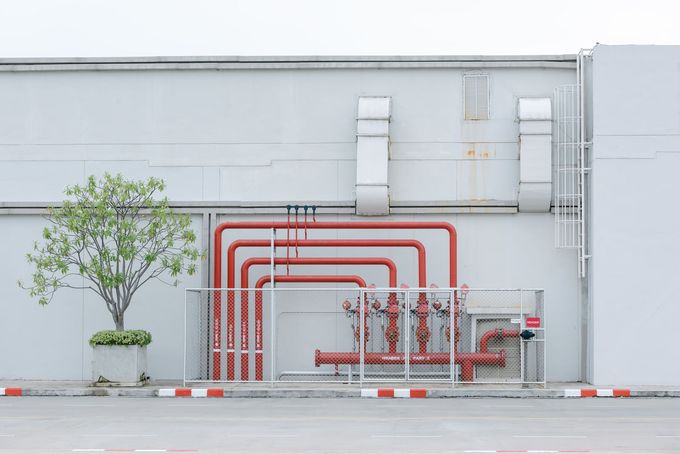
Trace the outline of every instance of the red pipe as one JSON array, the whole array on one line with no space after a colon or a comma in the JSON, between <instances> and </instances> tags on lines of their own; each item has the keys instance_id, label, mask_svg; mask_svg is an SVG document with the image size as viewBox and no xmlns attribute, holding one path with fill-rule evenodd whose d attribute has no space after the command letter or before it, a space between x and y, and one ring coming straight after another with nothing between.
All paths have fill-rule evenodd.
<instances>
[{"instance_id":1,"label":"red pipe","mask_svg":"<svg viewBox=\"0 0 680 454\"><path fill-rule=\"evenodd\" d=\"M519 337L521 331L517 330L513 330L496 329L487 331L483 334L480 340L480 349L479 351L484 353L488 352L488 342L493 338L502 338Z\"/></svg>"},{"instance_id":2,"label":"red pipe","mask_svg":"<svg viewBox=\"0 0 680 454\"><path fill-rule=\"evenodd\" d=\"M274 278L275 282L286 283L355 283L362 288L366 288L366 283L361 277L354 275L299 275L295 276L287 275L276 275ZM264 275L256 283L256 289L262 289L266 283L271 281L271 275ZM256 348L256 380L257 378L257 370L262 371L262 355L260 354L258 363L258 353ZM262 291L256 291L256 304L262 305ZM367 329L366 319L367 313L365 313L364 325L364 329ZM365 334L365 343L368 336ZM261 376L258 380L262 380Z\"/></svg>"},{"instance_id":3,"label":"red pipe","mask_svg":"<svg viewBox=\"0 0 680 454\"><path fill-rule=\"evenodd\" d=\"M468 352L456 353L454 357L455 364L461 365L461 381L473 381L474 365L490 365L505 366L505 350L498 353ZM317 349L315 353L315 366L318 367L322 364L332 364L336 365L345 364L355 365L360 363L360 352L321 352ZM370 353L364 352L364 364L389 365L398 365L405 364L405 356L403 352L395 353ZM441 353L410 353L409 358L409 364L432 364L441 365L450 364L451 358L448 352Z\"/></svg>"},{"instance_id":4,"label":"red pipe","mask_svg":"<svg viewBox=\"0 0 680 454\"><path fill-rule=\"evenodd\" d=\"M386 265L389 271L389 287L397 287L397 269L395 263L387 258L354 258L333 257L329 258L274 258L274 264L309 265ZM248 291L242 291L241 300L241 320L242 325L241 332L241 380L247 381L249 377L248 326ZM262 325L262 298L256 296L255 307L255 344L256 380L261 381L262 377L263 334ZM271 264L271 258L263 257L259 258L250 258L243 262L241 269L241 288L249 288L249 270L251 266Z\"/></svg>"},{"instance_id":5,"label":"red pipe","mask_svg":"<svg viewBox=\"0 0 680 454\"><path fill-rule=\"evenodd\" d=\"M353 283L362 288L367 287L365 280L359 276L355 275L276 275L274 277L275 283ZM255 287L257 289L262 289L266 283L271 281L271 275L265 275L258 280Z\"/></svg>"},{"instance_id":6,"label":"red pipe","mask_svg":"<svg viewBox=\"0 0 680 454\"><path fill-rule=\"evenodd\" d=\"M480 340L480 351L476 353L459 352L455 354L455 363L461 365L461 381L473 381L474 365L492 365L505 366L505 350L493 354L488 352L488 342L494 338L500 337L504 338L519 337L520 332L516 330L493 329L484 333ZM317 367L321 364L359 364L359 359L358 353L348 352L349 353L328 352L322 353L316 349L315 362ZM424 355L420 354L411 354L409 360L411 364L450 364L450 358L449 353L428 353ZM404 364L404 354L365 353L365 364ZM356 355L356 357L348 355Z\"/></svg>"},{"instance_id":7,"label":"red pipe","mask_svg":"<svg viewBox=\"0 0 680 454\"><path fill-rule=\"evenodd\" d=\"M416 249L418 254L418 281L420 287L426 287L426 253L424 245L416 240L360 240L299 240L300 245L306 247L412 247ZM227 253L227 288L235 288L235 272L236 250L241 247L268 247L272 244L270 240L235 240L229 246ZM227 321L227 338L228 342L227 359L227 375L229 380L234 380L234 342L234 293L228 290ZM396 295L392 295L388 302L392 311L387 310L390 323L390 331L392 337L398 334L395 308L398 313ZM293 240L275 240L275 247L284 246L289 247ZM390 351L396 351L396 339L390 343ZM248 318L247 308L242 307L242 317ZM288 261L292 260L287 257Z\"/></svg>"},{"instance_id":8,"label":"red pipe","mask_svg":"<svg viewBox=\"0 0 680 454\"><path fill-rule=\"evenodd\" d=\"M451 224L444 222L354 222L315 222L307 227L313 229L442 229L447 231L449 236L449 287L457 287L457 246L456 242L457 234L455 229ZM213 285L217 286L221 282L222 270L222 233L228 229L281 229L289 227L286 222L226 222L217 226L214 233L214 249L215 255ZM233 324L234 312L233 293L230 297L228 292L227 311L228 322L227 331L227 374L229 379L233 379L234 373L234 328ZM214 313L215 333L213 345L214 358L213 379L220 380L220 356L221 346L219 325L221 324L221 312L220 307L221 295L216 290ZM233 288L233 275L230 286L228 281L227 288ZM229 270L233 269L233 263Z\"/></svg>"}]
</instances>

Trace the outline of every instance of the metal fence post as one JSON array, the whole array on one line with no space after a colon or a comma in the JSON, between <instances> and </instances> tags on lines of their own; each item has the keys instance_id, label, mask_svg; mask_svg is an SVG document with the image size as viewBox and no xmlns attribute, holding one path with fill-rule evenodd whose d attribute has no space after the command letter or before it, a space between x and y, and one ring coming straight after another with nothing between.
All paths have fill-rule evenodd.
<instances>
[{"instance_id":1,"label":"metal fence post","mask_svg":"<svg viewBox=\"0 0 680 454\"><path fill-rule=\"evenodd\" d=\"M526 359L525 355L526 343L521 336L518 338L520 349L520 381L524 387L526 377L525 373L526 367ZM523 309L523 291L521 288L519 291L520 305L520 332L525 329L525 323L526 325L525 317Z\"/></svg>"},{"instance_id":2,"label":"metal fence post","mask_svg":"<svg viewBox=\"0 0 680 454\"><path fill-rule=\"evenodd\" d=\"M408 290L404 292L405 296L405 318L404 316L405 323L404 366L404 373L405 381L408 381L410 376L410 350L411 352L410 343L410 291Z\"/></svg>"},{"instance_id":3,"label":"metal fence post","mask_svg":"<svg viewBox=\"0 0 680 454\"><path fill-rule=\"evenodd\" d=\"M276 349L275 351L276 344L275 340L276 336L276 323L275 294L275 247L276 229L272 228L270 236L270 287L271 291L270 304L270 364L271 372L270 370L272 384L277 381L276 372Z\"/></svg>"},{"instance_id":4,"label":"metal fence post","mask_svg":"<svg viewBox=\"0 0 680 454\"><path fill-rule=\"evenodd\" d=\"M361 288L360 292L360 296L359 307L360 307L359 318L357 324L360 335L359 343L360 365L360 384L363 385L365 369L365 348L364 344L365 334L365 327L364 323L365 311L365 307L364 303L365 297L365 290Z\"/></svg>"},{"instance_id":5,"label":"metal fence post","mask_svg":"<svg viewBox=\"0 0 680 454\"><path fill-rule=\"evenodd\" d=\"M184 312L183 335L183 387L186 387L186 374L187 340L187 291L185 288L184 303Z\"/></svg>"},{"instance_id":6,"label":"metal fence post","mask_svg":"<svg viewBox=\"0 0 680 454\"><path fill-rule=\"evenodd\" d=\"M457 314L454 313L456 305L455 306L456 289L450 290L449 303L449 328L450 334L449 338L450 346L449 344L450 352L450 365L451 383L454 388L456 379L455 362L455 335L456 337L455 329L455 325L454 321Z\"/></svg>"}]
</instances>

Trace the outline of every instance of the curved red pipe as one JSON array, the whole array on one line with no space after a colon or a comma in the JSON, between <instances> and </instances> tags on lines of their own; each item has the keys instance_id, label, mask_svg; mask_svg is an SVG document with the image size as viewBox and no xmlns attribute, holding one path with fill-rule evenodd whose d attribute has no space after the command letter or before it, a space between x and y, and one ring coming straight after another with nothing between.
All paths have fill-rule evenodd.
<instances>
[{"instance_id":1,"label":"curved red pipe","mask_svg":"<svg viewBox=\"0 0 680 454\"><path fill-rule=\"evenodd\" d=\"M492 339L498 337L506 338L519 337L521 331L517 330L493 329L484 333L480 340L480 352L459 352L454 355L455 363L461 365L461 381L473 381L474 365L492 365L505 366L505 351L494 353L488 353L488 342ZM317 367L321 364L359 364L359 354L355 352L322 352L315 350L315 363ZM432 353L424 354L417 353L409 357L410 364L450 364L450 353ZM375 353L365 353L365 364L404 364L404 353L395 354Z\"/></svg>"},{"instance_id":2,"label":"curved red pipe","mask_svg":"<svg viewBox=\"0 0 680 454\"><path fill-rule=\"evenodd\" d=\"M408 239L370 240L366 239L346 240L329 239L327 240L299 240L298 243L300 247L412 247L416 249L418 254L418 282L420 287L426 287L426 251L424 246L420 241ZM227 251L227 288L235 288L235 270L236 252L238 248L245 247L268 247L272 244L270 240L235 240L230 245ZM293 243L286 240L277 240L273 243L275 247L282 247ZM221 278L215 282L221 283Z\"/></svg>"},{"instance_id":3,"label":"curved red pipe","mask_svg":"<svg viewBox=\"0 0 680 454\"><path fill-rule=\"evenodd\" d=\"M386 265L389 271L389 287L397 287L397 269L395 264L391 259L378 257L356 258L333 257L329 258L274 258L274 264L306 265ZM241 291L241 380L245 381L249 380L248 323L249 310L248 305L248 291ZM262 371L263 341L262 316L262 298L255 298L255 348L256 380L261 381L263 375ZM241 288L249 288L249 268L254 265L266 265L271 264L271 258L266 257L250 258L243 262L241 269Z\"/></svg>"},{"instance_id":4,"label":"curved red pipe","mask_svg":"<svg viewBox=\"0 0 680 454\"><path fill-rule=\"evenodd\" d=\"M449 236L449 287L457 287L457 233L453 225L446 222L353 222L314 222L307 227L312 229L425 229L446 230ZM286 222L226 222L218 225L214 233L214 251L215 255L213 285L218 286L221 281L222 271L222 233L228 229L281 229L290 227ZM214 315L213 360L213 379L220 380L221 324L221 295L219 291L214 292ZM234 371L234 338L233 313L234 309L233 298L228 296L228 320L232 320L232 326L227 326L227 374L229 379L233 379ZM228 288L233 288L233 275L231 285L228 278ZM233 269L233 265L228 269Z\"/></svg>"},{"instance_id":5,"label":"curved red pipe","mask_svg":"<svg viewBox=\"0 0 680 454\"><path fill-rule=\"evenodd\" d=\"M418 282L420 287L426 287L426 251L424 246L420 241L408 239L370 240L363 239L351 240L299 240L299 245L305 247L414 247L418 254ZM235 324L234 293L228 290L227 313L227 376L229 380L234 380L235 348ZM268 247L272 244L270 240L235 240L229 246L227 253L227 288L235 288L235 272L236 250L241 247ZM215 301L215 313L214 317L217 321L221 315L219 301L220 292L217 291ZM293 240L276 240L273 244L277 247L285 246L288 248L293 244ZM219 364L219 349L216 349L214 360L215 364ZM219 366L212 371L219 373Z\"/></svg>"},{"instance_id":6,"label":"curved red pipe","mask_svg":"<svg viewBox=\"0 0 680 454\"><path fill-rule=\"evenodd\" d=\"M493 338L500 337L502 338L519 337L521 331L517 330L494 329L488 331L483 334L480 340L480 352L488 353L488 342Z\"/></svg>"},{"instance_id":7,"label":"curved red pipe","mask_svg":"<svg viewBox=\"0 0 680 454\"><path fill-rule=\"evenodd\" d=\"M359 276L355 275L276 275L273 280L277 283L355 283L360 287L364 288L367 286L365 280ZM263 288L265 284L271 281L271 275L266 275L258 279L255 288L259 289Z\"/></svg>"},{"instance_id":8,"label":"curved red pipe","mask_svg":"<svg viewBox=\"0 0 680 454\"><path fill-rule=\"evenodd\" d=\"M366 281L359 276L353 275L276 275L274 278L275 282L284 283L355 283L362 288L366 288ZM262 380L262 376L257 377L257 370L261 374L263 370L261 348L259 352L256 347L256 380ZM266 275L257 280L255 287L257 289L262 289L266 283L271 282L271 275ZM256 291L256 305L262 305L262 291ZM364 320L364 328L366 328L366 323Z\"/></svg>"}]
</instances>

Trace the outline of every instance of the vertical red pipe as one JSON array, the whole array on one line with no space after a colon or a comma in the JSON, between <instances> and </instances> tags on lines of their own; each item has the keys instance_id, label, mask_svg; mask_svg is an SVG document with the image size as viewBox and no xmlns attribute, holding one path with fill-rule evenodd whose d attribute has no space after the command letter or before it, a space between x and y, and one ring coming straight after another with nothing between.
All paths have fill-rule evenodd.
<instances>
[{"instance_id":1,"label":"vertical red pipe","mask_svg":"<svg viewBox=\"0 0 680 454\"><path fill-rule=\"evenodd\" d=\"M221 290L217 290L213 292L213 351L213 380L218 381L221 377ZM214 239L215 251L221 251L222 236L216 229ZM221 270L220 273L214 275L215 279L213 283L214 287L221 287Z\"/></svg>"},{"instance_id":2,"label":"vertical red pipe","mask_svg":"<svg viewBox=\"0 0 680 454\"><path fill-rule=\"evenodd\" d=\"M455 287L457 280L457 264L456 260L457 250L456 230L451 224L444 222L354 222L315 222L307 227L311 229L436 229L446 230L449 236L449 287ZM288 227L286 222L229 222L218 225L214 233L215 259L213 285L218 286L221 281L222 271L222 247L221 234L228 229L268 229L275 228L282 229ZM227 344L227 378L233 380L234 374L233 327L233 296L228 299ZM220 363L219 348L215 348L217 354L214 357L214 371L213 376L219 378L219 371ZM216 323L221 324L221 313L219 309L215 309L214 314ZM233 276L230 285L228 280L227 288L233 288ZM229 348L230 333L232 341L232 349ZM228 317L231 312L232 318Z\"/></svg>"},{"instance_id":3,"label":"vertical red pipe","mask_svg":"<svg viewBox=\"0 0 680 454\"><path fill-rule=\"evenodd\" d=\"M370 258L354 258L332 257L330 258L296 258L290 259L276 258L273 263L278 264L289 263L293 265L386 265L389 271L389 287L397 287L397 269L395 264L391 259L378 257ZM247 381L249 377L248 326L248 318L249 314L248 301L248 291L242 291L241 304L242 341L241 348L241 380ZM263 333L262 328L262 297L261 292L256 292L255 303L255 346L256 380L261 381L262 377ZM241 288L249 288L249 270L252 265L267 265L271 263L271 258L262 257L260 258L250 258L243 262L241 269ZM245 337L243 334L245 328Z\"/></svg>"}]
</instances>

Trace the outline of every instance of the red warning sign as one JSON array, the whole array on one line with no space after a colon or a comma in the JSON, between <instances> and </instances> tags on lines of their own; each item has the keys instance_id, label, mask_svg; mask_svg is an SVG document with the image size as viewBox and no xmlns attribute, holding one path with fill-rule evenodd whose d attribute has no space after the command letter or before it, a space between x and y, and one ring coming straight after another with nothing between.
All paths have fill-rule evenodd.
<instances>
[{"instance_id":1,"label":"red warning sign","mask_svg":"<svg viewBox=\"0 0 680 454\"><path fill-rule=\"evenodd\" d=\"M525 325L529 328L539 328L541 324L541 319L538 317L528 317L527 316Z\"/></svg>"}]
</instances>

